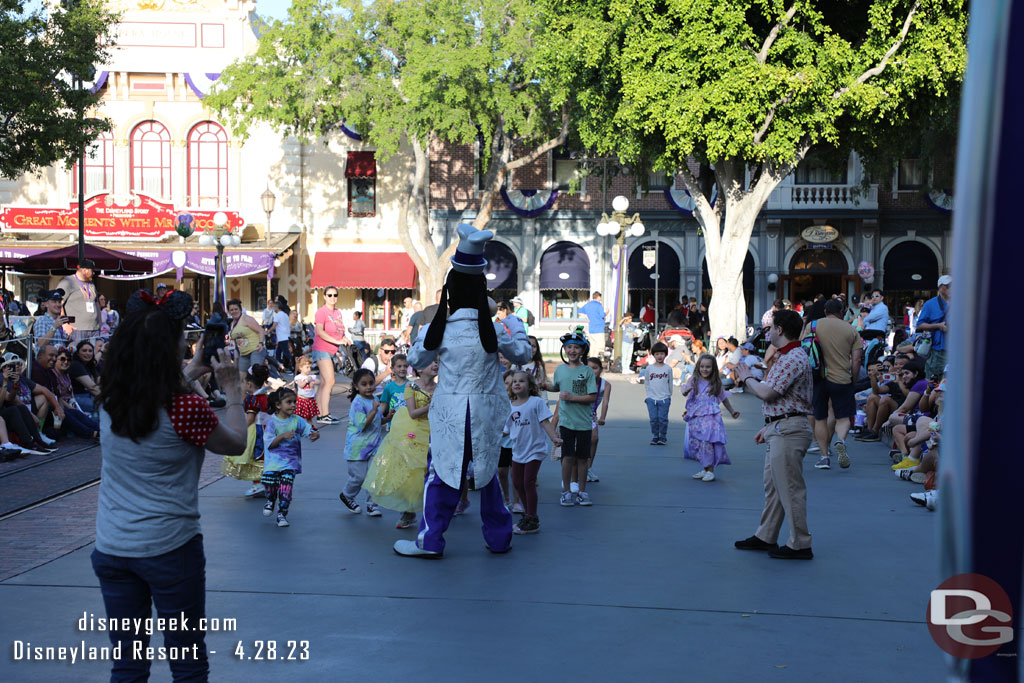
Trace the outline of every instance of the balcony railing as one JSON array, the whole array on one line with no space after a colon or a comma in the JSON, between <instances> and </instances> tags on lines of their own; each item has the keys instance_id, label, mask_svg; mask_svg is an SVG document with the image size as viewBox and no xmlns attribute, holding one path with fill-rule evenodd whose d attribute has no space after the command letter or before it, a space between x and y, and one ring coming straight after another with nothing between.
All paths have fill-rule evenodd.
<instances>
[{"instance_id":1,"label":"balcony railing","mask_svg":"<svg viewBox=\"0 0 1024 683\"><path fill-rule=\"evenodd\" d=\"M878 186L873 184L865 188L859 185L783 185L776 188L770 196L766 208L778 210L822 209L878 209Z\"/></svg>"}]
</instances>

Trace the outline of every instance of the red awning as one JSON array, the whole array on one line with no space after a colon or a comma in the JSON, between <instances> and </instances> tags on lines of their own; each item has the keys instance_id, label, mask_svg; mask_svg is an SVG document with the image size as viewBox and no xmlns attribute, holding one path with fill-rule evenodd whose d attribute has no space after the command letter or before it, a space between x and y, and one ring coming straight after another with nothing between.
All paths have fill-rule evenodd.
<instances>
[{"instance_id":1,"label":"red awning","mask_svg":"<svg viewBox=\"0 0 1024 683\"><path fill-rule=\"evenodd\" d=\"M311 287L324 287L331 286L354 289L364 288L413 289L417 288L417 271L410 257L405 252L319 252L315 258L311 283Z\"/></svg>"},{"instance_id":2,"label":"red awning","mask_svg":"<svg viewBox=\"0 0 1024 683\"><path fill-rule=\"evenodd\" d=\"M347 155L347 161L345 171L345 178L376 178L376 171L375 154L371 151L349 151Z\"/></svg>"}]
</instances>

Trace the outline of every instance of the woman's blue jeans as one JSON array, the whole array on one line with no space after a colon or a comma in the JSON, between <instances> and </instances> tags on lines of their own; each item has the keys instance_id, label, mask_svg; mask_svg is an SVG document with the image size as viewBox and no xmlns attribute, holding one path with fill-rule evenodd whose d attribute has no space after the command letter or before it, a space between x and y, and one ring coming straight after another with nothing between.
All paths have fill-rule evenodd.
<instances>
[{"instance_id":1,"label":"woman's blue jeans","mask_svg":"<svg viewBox=\"0 0 1024 683\"><path fill-rule=\"evenodd\" d=\"M64 418L61 427L62 431L68 432L80 437L90 438L99 431L99 425L85 413L79 410L66 408Z\"/></svg>"},{"instance_id":2,"label":"woman's blue jeans","mask_svg":"<svg viewBox=\"0 0 1024 683\"><path fill-rule=\"evenodd\" d=\"M165 554L146 558L132 558L109 555L98 550L92 552L92 565L99 580L108 619L146 619L152 617L152 605L156 605L157 617L175 621L179 628L163 630L164 647L179 648L188 655L168 661L175 681L207 681L209 672L204 630L200 630L200 623L205 617L205 559L201 533L181 546ZM132 656L136 642L144 649L150 646L150 637L144 629L139 634L132 630L112 630L109 634L112 645L121 645L122 658L114 661L110 680L115 683L148 680L150 660L144 656L137 658ZM186 621L185 627L181 629L182 615Z\"/></svg>"},{"instance_id":3,"label":"woman's blue jeans","mask_svg":"<svg viewBox=\"0 0 1024 683\"><path fill-rule=\"evenodd\" d=\"M94 396L90 393L75 393L74 397L82 411L89 415L95 414Z\"/></svg>"}]
</instances>

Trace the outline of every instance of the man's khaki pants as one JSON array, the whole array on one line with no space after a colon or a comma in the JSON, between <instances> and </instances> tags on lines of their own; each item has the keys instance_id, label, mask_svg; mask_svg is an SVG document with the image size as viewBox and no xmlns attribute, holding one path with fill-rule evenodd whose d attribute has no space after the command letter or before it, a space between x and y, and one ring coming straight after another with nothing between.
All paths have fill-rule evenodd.
<instances>
[{"instance_id":1,"label":"man's khaki pants","mask_svg":"<svg viewBox=\"0 0 1024 683\"><path fill-rule=\"evenodd\" d=\"M764 479L765 501L760 525L755 534L759 539L769 543L776 543L785 517L789 521L790 533L787 545L796 550L811 548L811 537L806 520L806 488L802 473L803 458L811 441L812 436L807 417L797 416L770 423L765 433L768 450L765 459Z\"/></svg>"},{"instance_id":2,"label":"man's khaki pants","mask_svg":"<svg viewBox=\"0 0 1024 683\"><path fill-rule=\"evenodd\" d=\"M590 351L591 355L599 357L605 350L606 338L605 333L588 333L590 345ZM586 362L584 358L582 362Z\"/></svg>"}]
</instances>

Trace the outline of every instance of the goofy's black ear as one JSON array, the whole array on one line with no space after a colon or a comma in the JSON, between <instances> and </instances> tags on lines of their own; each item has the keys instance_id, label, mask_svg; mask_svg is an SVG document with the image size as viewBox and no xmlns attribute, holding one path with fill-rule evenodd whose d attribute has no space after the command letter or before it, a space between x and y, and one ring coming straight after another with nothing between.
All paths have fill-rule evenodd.
<instances>
[{"instance_id":1,"label":"goofy's black ear","mask_svg":"<svg viewBox=\"0 0 1024 683\"><path fill-rule=\"evenodd\" d=\"M493 323L491 321L490 307L486 290L486 284L479 289L477 305L478 315L478 327L483 349L489 353L497 353L497 339ZM478 276L483 280L482 276Z\"/></svg>"},{"instance_id":2,"label":"goofy's black ear","mask_svg":"<svg viewBox=\"0 0 1024 683\"><path fill-rule=\"evenodd\" d=\"M424 348L427 350L435 350L439 348L443 340L444 333L448 316L448 283L447 279L441 291L441 297L436 311L432 320L429 324L424 340Z\"/></svg>"}]
</instances>

